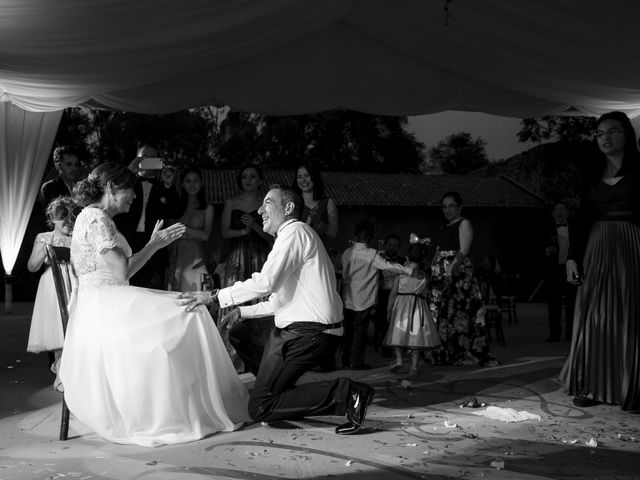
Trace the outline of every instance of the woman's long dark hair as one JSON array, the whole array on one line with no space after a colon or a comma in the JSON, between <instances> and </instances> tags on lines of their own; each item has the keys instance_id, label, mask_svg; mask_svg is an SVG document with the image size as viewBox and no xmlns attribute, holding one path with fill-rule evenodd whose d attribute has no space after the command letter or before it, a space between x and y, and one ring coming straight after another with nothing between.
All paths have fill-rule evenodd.
<instances>
[{"instance_id":1,"label":"woman's long dark hair","mask_svg":"<svg viewBox=\"0 0 640 480\"><path fill-rule=\"evenodd\" d=\"M263 181L265 180L264 172L261 167L253 163L247 163L242 165L238 171L236 175L236 182L241 193L243 189L242 184L242 177L245 171L251 169L255 170L259 178Z\"/></svg>"},{"instance_id":2,"label":"woman's long dark hair","mask_svg":"<svg viewBox=\"0 0 640 480\"><path fill-rule=\"evenodd\" d=\"M603 121L610 120L618 121L625 133L626 137L622 164L616 175L617 176L632 172L637 172L640 168L640 152L638 148L637 138L635 130L629 118L624 112L614 111L603 114L596 122L596 130ZM597 182L601 179L607 165L606 155L597 147L597 139L594 139L595 147L595 157L592 170L588 174L589 179L592 184Z\"/></svg>"},{"instance_id":3,"label":"woman's long dark hair","mask_svg":"<svg viewBox=\"0 0 640 480\"><path fill-rule=\"evenodd\" d=\"M206 209L207 205L206 197L205 192L205 187L204 178L202 172L199 168L191 166L192 167L188 167L181 172L180 179L181 184L182 182L188 173L192 173L196 174L199 178L202 184L202 186L196 197L197 201L197 209L200 210ZM185 192L184 187L181 185L180 195L181 209L183 213L186 209L188 202L188 196Z\"/></svg>"},{"instance_id":4,"label":"woman's long dark hair","mask_svg":"<svg viewBox=\"0 0 640 480\"><path fill-rule=\"evenodd\" d=\"M84 179L78 182L74 188L74 198L80 205L85 206L100 201L104 194L106 189L109 184L116 189L122 189L133 188L137 181L137 176L130 170L121 164L114 162L107 162L99 165Z\"/></svg>"},{"instance_id":5,"label":"woman's long dark hair","mask_svg":"<svg viewBox=\"0 0 640 480\"><path fill-rule=\"evenodd\" d=\"M305 168L308 172L310 176L313 183L313 200L319 200L325 196L325 189L323 181L320 172L316 167L311 165L307 163L303 163L298 165L295 169L293 178L292 187L301 198L303 196L302 191L298 185L297 178L298 172L301 168Z\"/></svg>"}]
</instances>

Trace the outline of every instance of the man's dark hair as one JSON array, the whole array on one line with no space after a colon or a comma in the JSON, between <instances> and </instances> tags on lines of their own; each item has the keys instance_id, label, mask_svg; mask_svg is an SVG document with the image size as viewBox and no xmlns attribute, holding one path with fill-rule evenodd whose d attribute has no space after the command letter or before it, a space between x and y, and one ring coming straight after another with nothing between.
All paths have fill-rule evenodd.
<instances>
[{"instance_id":1,"label":"man's dark hair","mask_svg":"<svg viewBox=\"0 0 640 480\"><path fill-rule=\"evenodd\" d=\"M78 158L77 152L72 147L68 146L60 146L56 147L53 153L53 160L56 167L63 161L65 155L74 155Z\"/></svg>"},{"instance_id":2,"label":"man's dark hair","mask_svg":"<svg viewBox=\"0 0 640 480\"><path fill-rule=\"evenodd\" d=\"M281 197L281 203L284 208L287 203L291 202L294 204L294 208L292 212L287 216L299 220L301 217L304 206L303 198L296 192L294 188L287 186L282 186L278 184L270 186L270 190L274 189L280 191Z\"/></svg>"},{"instance_id":3,"label":"man's dark hair","mask_svg":"<svg viewBox=\"0 0 640 480\"><path fill-rule=\"evenodd\" d=\"M355 227L354 232L356 236L364 232L369 240L373 238L374 232L374 225L370 221L362 220L357 223Z\"/></svg>"}]
</instances>

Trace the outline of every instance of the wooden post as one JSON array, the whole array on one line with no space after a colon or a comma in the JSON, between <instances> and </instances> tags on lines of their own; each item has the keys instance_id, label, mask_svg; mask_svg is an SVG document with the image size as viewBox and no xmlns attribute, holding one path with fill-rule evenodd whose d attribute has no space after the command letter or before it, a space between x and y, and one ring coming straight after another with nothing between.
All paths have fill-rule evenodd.
<instances>
[{"instance_id":1,"label":"wooden post","mask_svg":"<svg viewBox=\"0 0 640 480\"><path fill-rule=\"evenodd\" d=\"M13 302L12 285L12 276L7 274L5 276L5 300L4 311L7 315L12 313Z\"/></svg>"}]
</instances>

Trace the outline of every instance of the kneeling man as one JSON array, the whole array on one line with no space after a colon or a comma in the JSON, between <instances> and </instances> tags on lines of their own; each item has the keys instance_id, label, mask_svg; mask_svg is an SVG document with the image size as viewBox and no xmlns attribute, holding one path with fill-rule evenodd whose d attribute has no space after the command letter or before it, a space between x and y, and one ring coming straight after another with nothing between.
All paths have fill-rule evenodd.
<instances>
[{"instance_id":1,"label":"kneeling man","mask_svg":"<svg viewBox=\"0 0 640 480\"><path fill-rule=\"evenodd\" d=\"M180 302L190 310L199 305L217 302L224 308L269 295L268 301L238 308L234 316L241 321L230 322L229 339L247 366L257 376L249 405L249 414L254 420L267 422L321 415L346 415L347 422L335 428L337 434L353 434L360 430L364 422L367 408L376 392L372 387L345 377L295 386L296 382L303 374L319 365L323 359L334 354L340 343L343 305L337 290L333 264L320 238L312 228L299 219L304 204L301 198L292 188L276 186L268 192L258 212L263 217L263 230L276 238L273 247L261 271L253 274L251 278L215 292L191 292L182 294ZM275 326L266 344L254 337L241 319L275 315Z\"/></svg>"}]
</instances>

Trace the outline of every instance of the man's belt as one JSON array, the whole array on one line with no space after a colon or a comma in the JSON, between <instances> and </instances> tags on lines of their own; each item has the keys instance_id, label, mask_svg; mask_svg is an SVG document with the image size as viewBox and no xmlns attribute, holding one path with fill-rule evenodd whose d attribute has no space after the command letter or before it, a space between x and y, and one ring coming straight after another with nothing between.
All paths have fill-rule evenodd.
<instances>
[{"instance_id":1,"label":"man's belt","mask_svg":"<svg viewBox=\"0 0 640 480\"><path fill-rule=\"evenodd\" d=\"M342 327L342 321L336 323L326 324L315 322L293 322L282 329L284 330L301 335L310 335L324 331L337 329Z\"/></svg>"}]
</instances>

